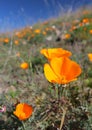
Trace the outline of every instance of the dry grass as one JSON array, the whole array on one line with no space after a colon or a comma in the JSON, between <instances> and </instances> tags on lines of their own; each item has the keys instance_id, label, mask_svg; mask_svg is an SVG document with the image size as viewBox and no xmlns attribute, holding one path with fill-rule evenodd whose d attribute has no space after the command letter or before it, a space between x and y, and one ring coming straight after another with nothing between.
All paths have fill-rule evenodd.
<instances>
[{"instance_id":1,"label":"dry grass","mask_svg":"<svg viewBox=\"0 0 92 130\"><path fill-rule=\"evenodd\" d=\"M92 40L91 36L87 31L85 37L83 31L84 30L80 27L76 30L74 32L70 33L69 30L73 24L70 17L75 21L76 17L70 16L69 21L67 21L67 17L65 15L63 19L60 18L49 21L45 24L41 23L33 27L31 31L29 27L19 31L22 35L17 38L14 31L14 35L3 34L0 38L9 37L9 43L0 42L0 103L1 107L6 105L6 112L0 114L1 117L0 122L0 130L23 130L23 122L24 124L25 130L58 130L56 129L63 130L91 130L92 128L92 70L92 62L90 62L87 56L88 53L92 53ZM72 52L72 60L73 60L80 64L82 69L82 73L78 79L78 80L68 84L61 97L59 101L55 92L55 87L46 80L44 74L43 70L43 66L47 61L40 53L41 48L55 48L53 47L60 48L58 47L68 50ZM12 112L15 108L16 104L20 102L26 102L33 106L34 111L31 117L27 121L22 122L15 117ZM61 39L60 41L56 41L57 36L55 31L51 30L51 25L54 25L61 30L63 35L66 31L67 32L74 36L69 39ZM46 36L39 34L36 35L32 38L34 30L39 27L41 30L41 33L46 28L50 28L50 30L46 32ZM20 64L25 61L25 62L29 63L29 68L26 70L21 69ZM90 21L90 25L86 26L87 30L89 30L92 28L92 24ZM52 35L52 39L48 41L46 38ZM15 39L19 41L18 45L14 44ZM83 14L78 16L79 20L81 21ZM16 55L19 53L21 55ZM89 17L89 14L86 15ZM61 29L61 25L63 25L62 27ZM29 35L30 37L28 41Z\"/></svg>"}]
</instances>

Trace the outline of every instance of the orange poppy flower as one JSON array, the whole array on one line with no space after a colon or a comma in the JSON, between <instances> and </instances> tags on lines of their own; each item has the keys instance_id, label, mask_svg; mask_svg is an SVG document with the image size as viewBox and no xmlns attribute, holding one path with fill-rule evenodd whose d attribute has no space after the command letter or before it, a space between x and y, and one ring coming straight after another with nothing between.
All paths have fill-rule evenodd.
<instances>
[{"instance_id":1,"label":"orange poppy flower","mask_svg":"<svg viewBox=\"0 0 92 130\"><path fill-rule=\"evenodd\" d=\"M89 33L92 34L92 28L90 31L89 29Z\"/></svg>"},{"instance_id":2,"label":"orange poppy flower","mask_svg":"<svg viewBox=\"0 0 92 130\"><path fill-rule=\"evenodd\" d=\"M44 25L48 24L48 21L44 21L43 24Z\"/></svg>"},{"instance_id":3,"label":"orange poppy flower","mask_svg":"<svg viewBox=\"0 0 92 130\"><path fill-rule=\"evenodd\" d=\"M29 65L27 62L24 62L19 66L23 69L28 69Z\"/></svg>"},{"instance_id":4,"label":"orange poppy flower","mask_svg":"<svg viewBox=\"0 0 92 130\"><path fill-rule=\"evenodd\" d=\"M82 27L83 25L82 21L81 23L80 21L79 26Z\"/></svg>"},{"instance_id":5,"label":"orange poppy flower","mask_svg":"<svg viewBox=\"0 0 92 130\"><path fill-rule=\"evenodd\" d=\"M72 30L76 30L78 28L76 26L72 26Z\"/></svg>"},{"instance_id":6,"label":"orange poppy flower","mask_svg":"<svg viewBox=\"0 0 92 130\"><path fill-rule=\"evenodd\" d=\"M76 80L76 77L80 75L82 70L81 69L79 65L75 62L66 57L61 57L59 58L53 58L50 62L50 64L46 63L44 66L44 73L47 80L52 83L65 84L70 82Z\"/></svg>"},{"instance_id":7,"label":"orange poppy flower","mask_svg":"<svg viewBox=\"0 0 92 130\"><path fill-rule=\"evenodd\" d=\"M41 32L41 30L39 29L37 29L33 31L37 34L40 34Z\"/></svg>"},{"instance_id":8,"label":"orange poppy flower","mask_svg":"<svg viewBox=\"0 0 92 130\"><path fill-rule=\"evenodd\" d=\"M4 40L4 43L8 43L9 41L8 37L7 39L6 37Z\"/></svg>"},{"instance_id":9,"label":"orange poppy flower","mask_svg":"<svg viewBox=\"0 0 92 130\"><path fill-rule=\"evenodd\" d=\"M44 31L41 33L44 35L48 34Z\"/></svg>"},{"instance_id":10,"label":"orange poppy flower","mask_svg":"<svg viewBox=\"0 0 92 130\"><path fill-rule=\"evenodd\" d=\"M88 56L89 59L92 63L92 53L89 53Z\"/></svg>"},{"instance_id":11,"label":"orange poppy flower","mask_svg":"<svg viewBox=\"0 0 92 130\"><path fill-rule=\"evenodd\" d=\"M51 48L47 49L43 49L39 52L42 54L47 58L49 59L47 60L51 60L52 58L65 56L68 57L72 55L73 54L69 51L65 50L61 48L54 48L50 49Z\"/></svg>"},{"instance_id":12,"label":"orange poppy flower","mask_svg":"<svg viewBox=\"0 0 92 130\"><path fill-rule=\"evenodd\" d=\"M16 40L13 42L17 45L20 43L18 42L20 41Z\"/></svg>"},{"instance_id":13,"label":"orange poppy flower","mask_svg":"<svg viewBox=\"0 0 92 130\"><path fill-rule=\"evenodd\" d=\"M29 105L25 103L20 103L16 106L16 110L12 113L15 115L20 119L18 120L25 120L31 116L33 111L33 110L32 106Z\"/></svg>"},{"instance_id":14,"label":"orange poppy flower","mask_svg":"<svg viewBox=\"0 0 92 130\"><path fill-rule=\"evenodd\" d=\"M65 39L69 39L71 36L71 35L67 33L66 35L65 33Z\"/></svg>"},{"instance_id":15,"label":"orange poppy flower","mask_svg":"<svg viewBox=\"0 0 92 130\"><path fill-rule=\"evenodd\" d=\"M81 21L86 24L87 23L89 22L89 19L87 18L85 18Z\"/></svg>"},{"instance_id":16,"label":"orange poppy flower","mask_svg":"<svg viewBox=\"0 0 92 130\"><path fill-rule=\"evenodd\" d=\"M49 28L45 28L46 31L49 31Z\"/></svg>"}]
</instances>

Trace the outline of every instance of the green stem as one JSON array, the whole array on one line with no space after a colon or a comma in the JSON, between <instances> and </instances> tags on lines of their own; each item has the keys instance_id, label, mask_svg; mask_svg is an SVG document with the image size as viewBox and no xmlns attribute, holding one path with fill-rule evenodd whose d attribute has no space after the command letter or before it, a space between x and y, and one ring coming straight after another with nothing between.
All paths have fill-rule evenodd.
<instances>
[{"instance_id":1,"label":"green stem","mask_svg":"<svg viewBox=\"0 0 92 130\"><path fill-rule=\"evenodd\" d=\"M21 121L23 130L26 130L25 127L24 123L22 122Z\"/></svg>"},{"instance_id":2,"label":"green stem","mask_svg":"<svg viewBox=\"0 0 92 130\"><path fill-rule=\"evenodd\" d=\"M66 112L67 112L67 108L65 109L62 108L63 112L63 117L62 115L60 126L59 130L63 130L62 129L64 123Z\"/></svg>"},{"instance_id":3,"label":"green stem","mask_svg":"<svg viewBox=\"0 0 92 130\"><path fill-rule=\"evenodd\" d=\"M58 93L58 88L56 84L55 87L55 94L56 100L58 96L57 97Z\"/></svg>"},{"instance_id":4,"label":"green stem","mask_svg":"<svg viewBox=\"0 0 92 130\"><path fill-rule=\"evenodd\" d=\"M62 96L64 91L64 87L61 86L63 85L56 85L55 88L56 97L59 101L61 97Z\"/></svg>"},{"instance_id":5,"label":"green stem","mask_svg":"<svg viewBox=\"0 0 92 130\"><path fill-rule=\"evenodd\" d=\"M58 88L58 100L60 100L60 87L58 86L57 90Z\"/></svg>"}]
</instances>

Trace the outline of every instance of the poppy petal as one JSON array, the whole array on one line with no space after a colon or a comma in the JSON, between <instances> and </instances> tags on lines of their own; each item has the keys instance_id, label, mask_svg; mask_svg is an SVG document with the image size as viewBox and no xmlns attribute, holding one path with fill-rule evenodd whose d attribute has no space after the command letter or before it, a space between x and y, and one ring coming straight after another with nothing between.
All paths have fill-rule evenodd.
<instances>
[{"instance_id":1,"label":"poppy petal","mask_svg":"<svg viewBox=\"0 0 92 130\"><path fill-rule=\"evenodd\" d=\"M58 57L66 56L67 57L71 56L73 54L69 51L65 50L61 48L52 48L54 49L48 48L50 49L43 49L39 52L42 54L47 58L50 60L53 58Z\"/></svg>"},{"instance_id":2,"label":"poppy petal","mask_svg":"<svg viewBox=\"0 0 92 130\"><path fill-rule=\"evenodd\" d=\"M63 60L64 63L62 67L63 68L61 72L61 74L66 75L66 79L69 80L73 80L74 79L81 74L82 71L80 65L66 57L64 57Z\"/></svg>"},{"instance_id":3,"label":"poppy petal","mask_svg":"<svg viewBox=\"0 0 92 130\"><path fill-rule=\"evenodd\" d=\"M33 110L32 106L29 105L25 103L20 103L16 106L16 110L12 113L15 115L21 120L26 120L28 118L32 115Z\"/></svg>"},{"instance_id":4,"label":"poppy petal","mask_svg":"<svg viewBox=\"0 0 92 130\"><path fill-rule=\"evenodd\" d=\"M58 83L59 82L58 79L57 75L55 74L50 65L46 63L44 66L44 72L46 79L50 82L54 83Z\"/></svg>"},{"instance_id":5,"label":"poppy petal","mask_svg":"<svg viewBox=\"0 0 92 130\"><path fill-rule=\"evenodd\" d=\"M39 52L42 54L47 58L48 58L48 54L47 49L43 49Z\"/></svg>"},{"instance_id":6,"label":"poppy petal","mask_svg":"<svg viewBox=\"0 0 92 130\"><path fill-rule=\"evenodd\" d=\"M61 76L61 72L62 68L64 62L63 61L64 58L62 57L60 58L53 58L50 63L51 66L54 72L57 76Z\"/></svg>"}]
</instances>

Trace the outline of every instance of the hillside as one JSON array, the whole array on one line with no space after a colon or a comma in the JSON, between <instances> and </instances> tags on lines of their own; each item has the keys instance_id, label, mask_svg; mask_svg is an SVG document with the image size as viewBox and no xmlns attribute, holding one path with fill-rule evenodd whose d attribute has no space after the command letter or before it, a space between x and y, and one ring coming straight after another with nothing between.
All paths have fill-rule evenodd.
<instances>
[{"instance_id":1,"label":"hillside","mask_svg":"<svg viewBox=\"0 0 92 130\"><path fill-rule=\"evenodd\" d=\"M92 12L91 8L86 9L82 8L74 12L68 12L61 16L57 18L53 18L43 22L40 22L32 26L28 26L24 28L15 30L11 32L0 34L0 118L0 130L92 130Z\"/></svg>"}]
</instances>

